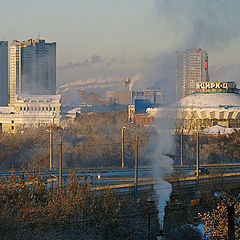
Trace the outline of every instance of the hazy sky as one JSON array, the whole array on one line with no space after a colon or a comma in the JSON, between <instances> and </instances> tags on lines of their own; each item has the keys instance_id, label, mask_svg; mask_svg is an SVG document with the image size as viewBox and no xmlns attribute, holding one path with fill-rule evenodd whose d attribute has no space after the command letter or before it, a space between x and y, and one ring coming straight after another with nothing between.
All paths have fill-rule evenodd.
<instances>
[{"instance_id":1,"label":"hazy sky","mask_svg":"<svg viewBox=\"0 0 240 240\"><path fill-rule=\"evenodd\" d=\"M123 0L70 0L66 1L58 0L1 0L0 17L0 40L25 40L31 38L37 38L38 34L48 42L57 41L57 62L58 68L57 72L58 84L66 82L102 76L103 77L116 76L131 76L139 72L144 75L149 83L166 87L169 83L173 84L175 80L175 51L188 47L197 46L208 50L210 65L240 64L240 24L240 0Z\"/></svg>"}]
</instances>

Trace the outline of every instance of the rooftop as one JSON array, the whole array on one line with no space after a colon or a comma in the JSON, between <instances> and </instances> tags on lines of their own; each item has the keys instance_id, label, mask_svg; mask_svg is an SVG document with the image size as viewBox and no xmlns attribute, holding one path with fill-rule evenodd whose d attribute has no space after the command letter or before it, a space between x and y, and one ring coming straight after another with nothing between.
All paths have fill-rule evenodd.
<instances>
[{"instance_id":1,"label":"rooftop","mask_svg":"<svg viewBox=\"0 0 240 240\"><path fill-rule=\"evenodd\" d=\"M60 102L61 98L61 95L59 94L57 95L17 95L16 100L16 102Z\"/></svg>"},{"instance_id":2,"label":"rooftop","mask_svg":"<svg viewBox=\"0 0 240 240\"><path fill-rule=\"evenodd\" d=\"M198 108L223 108L240 107L240 96L239 94L229 93L198 93L186 97L177 102L178 103L173 104L173 107Z\"/></svg>"}]
</instances>

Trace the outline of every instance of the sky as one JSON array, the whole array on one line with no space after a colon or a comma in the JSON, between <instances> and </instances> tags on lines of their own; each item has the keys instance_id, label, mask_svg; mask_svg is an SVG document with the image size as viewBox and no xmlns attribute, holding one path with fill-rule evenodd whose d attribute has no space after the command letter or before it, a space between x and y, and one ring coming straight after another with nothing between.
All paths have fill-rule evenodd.
<instances>
[{"instance_id":1,"label":"sky","mask_svg":"<svg viewBox=\"0 0 240 240\"><path fill-rule=\"evenodd\" d=\"M70 0L66 1L60 0L1 0L0 17L0 40L23 40L40 37L48 42L57 41L57 85L79 80L84 82L90 79L117 79L116 81L139 74L143 75L142 81L138 87L160 87L172 94L175 87L175 50L183 50L190 47L200 47L208 51L209 57L210 71L220 78L224 76L228 80L234 80L240 83L239 71L240 57L240 24L240 0L234 0L142 0ZM219 71L222 67L224 73Z\"/></svg>"}]
</instances>

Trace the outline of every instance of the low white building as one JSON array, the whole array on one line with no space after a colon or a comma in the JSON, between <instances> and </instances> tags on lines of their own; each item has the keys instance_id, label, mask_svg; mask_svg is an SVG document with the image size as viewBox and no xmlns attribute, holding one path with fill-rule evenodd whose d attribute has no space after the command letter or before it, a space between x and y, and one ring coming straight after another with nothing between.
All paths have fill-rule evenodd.
<instances>
[{"instance_id":1,"label":"low white building","mask_svg":"<svg viewBox=\"0 0 240 240\"><path fill-rule=\"evenodd\" d=\"M26 95L22 96L17 96L15 102L12 107L0 107L0 133L6 132L11 133L15 133L17 129L22 130L26 128L37 127L45 125L55 124L59 124L61 120L61 95Z\"/></svg>"}]
</instances>

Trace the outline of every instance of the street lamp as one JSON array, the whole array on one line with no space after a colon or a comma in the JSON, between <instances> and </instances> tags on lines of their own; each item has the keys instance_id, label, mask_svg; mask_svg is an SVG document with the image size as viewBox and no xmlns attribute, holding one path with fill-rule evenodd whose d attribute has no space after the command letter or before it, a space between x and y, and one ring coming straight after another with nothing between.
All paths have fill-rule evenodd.
<instances>
[{"instance_id":1,"label":"street lamp","mask_svg":"<svg viewBox=\"0 0 240 240\"><path fill-rule=\"evenodd\" d=\"M139 145L138 147L139 142L139 138L137 135L135 140L136 142L135 157L135 176L134 180L135 190L135 198L137 197L137 193L138 179L138 149Z\"/></svg>"},{"instance_id":2,"label":"street lamp","mask_svg":"<svg viewBox=\"0 0 240 240\"><path fill-rule=\"evenodd\" d=\"M123 126L122 127L122 168L126 167L125 166L124 159L124 129L127 127Z\"/></svg>"},{"instance_id":3,"label":"street lamp","mask_svg":"<svg viewBox=\"0 0 240 240\"><path fill-rule=\"evenodd\" d=\"M146 201L145 199L145 203L147 207L148 213L148 238L146 239L150 240L151 238L151 213L154 213L155 203L155 201L153 199L149 198ZM163 229L160 229L158 233L157 234L157 239L160 240L164 240L165 236L164 232L163 234Z\"/></svg>"},{"instance_id":4,"label":"street lamp","mask_svg":"<svg viewBox=\"0 0 240 240\"><path fill-rule=\"evenodd\" d=\"M182 168L183 166L183 128L181 129L180 142L180 164Z\"/></svg>"},{"instance_id":5,"label":"street lamp","mask_svg":"<svg viewBox=\"0 0 240 240\"><path fill-rule=\"evenodd\" d=\"M227 194L218 192L215 192L214 195L215 198L221 200L226 204L227 208L228 226L228 239L231 240L235 240L235 223L234 219L235 215L235 210L234 206L236 203L236 202L240 200L240 193L236 199L234 196L228 196Z\"/></svg>"},{"instance_id":6,"label":"street lamp","mask_svg":"<svg viewBox=\"0 0 240 240\"><path fill-rule=\"evenodd\" d=\"M152 239L151 238L151 212L152 206L153 206L155 202L152 200L148 198L146 201L146 203L148 207L148 240Z\"/></svg>"},{"instance_id":7,"label":"street lamp","mask_svg":"<svg viewBox=\"0 0 240 240\"><path fill-rule=\"evenodd\" d=\"M49 166L50 170L53 170L53 130L51 125L49 128L50 129L45 131L49 132Z\"/></svg>"},{"instance_id":8,"label":"street lamp","mask_svg":"<svg viewBox=\"0 0 240 240\"><path fill-rule=\"evenodd\" d=\"M52 124L50 120L49 132L50 136L48 137L50 137L49 142L49 164L50 170L53 170L53 137L54 121L55 119L57 114L55 113L53 113Z\"/></svg>"}]
</instances>

